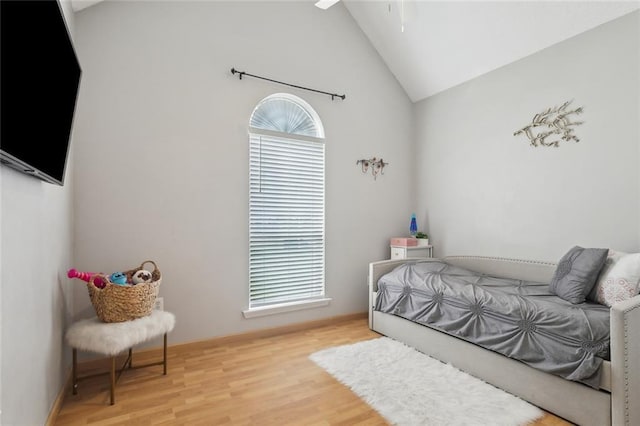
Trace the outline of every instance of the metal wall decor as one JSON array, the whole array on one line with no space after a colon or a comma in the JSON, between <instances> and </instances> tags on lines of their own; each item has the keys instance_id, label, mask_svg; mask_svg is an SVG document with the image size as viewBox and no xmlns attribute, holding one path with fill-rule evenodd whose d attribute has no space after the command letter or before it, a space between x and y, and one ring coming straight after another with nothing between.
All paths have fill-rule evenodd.
<instances>
[{"instance_id":1,"label":"metal wall decor","mask_svg":"<svg viewBox=\"0 0 640 426\"><path fill-rule=\"evenodd\" d=\"M571 141L580 142L579 138L573 134L574 128L585 123L582 121L571 121L569 116L573 114L578 115L583 112L583 106L572 110L568 108L572 101L567 101L559 107L549 108L542 112L534 115L531 123L519 130L513 133L514 137L524 133L530 141L530 145L535 147L540 146L550 147L551 146L558 147L560 141Z\"/></svg>"},{"instance_id":2,"label":"metal wall decor","mask_svg":"<svg viewBox=\"0 0 640 426\"><path fill-rule=\"evenodd\" d=\"M367 173L370 167L374 180L377 178L378 174L384 174L384 167L388 165L389 163L384 162L382 158L378 159L374 157L370 159L361 159L357 160L356 164L361 166L363 173Z\"/></svg>"}]
</instances>

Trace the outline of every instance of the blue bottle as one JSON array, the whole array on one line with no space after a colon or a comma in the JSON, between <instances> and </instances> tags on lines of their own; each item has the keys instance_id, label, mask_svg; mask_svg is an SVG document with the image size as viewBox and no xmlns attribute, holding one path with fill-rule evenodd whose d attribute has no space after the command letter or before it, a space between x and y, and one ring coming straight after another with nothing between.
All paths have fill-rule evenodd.
<instances>
[{"instance_id":1,"label":"blue bottle","mask_svg":"<svg viewBox=\"0 0 640 426\"><path fill-rule=\"evenodd\" d=\"M413 237L415 237L417 233L417 228L416 215L414 214L411 215L410 230L410 235Z\"/></svg>"}]
</instances>

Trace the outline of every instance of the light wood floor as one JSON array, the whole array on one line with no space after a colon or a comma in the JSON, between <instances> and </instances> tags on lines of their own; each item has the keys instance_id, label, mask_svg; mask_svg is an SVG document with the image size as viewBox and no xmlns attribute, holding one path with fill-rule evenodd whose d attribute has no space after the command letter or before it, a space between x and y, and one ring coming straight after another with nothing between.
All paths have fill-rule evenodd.
<instances>
[{"instance_id":1,"label":"light wood floor","mask_svg":"<svg viewBox=\"0 0 640 426\"><path fill-rule=\"evenodd\" d=\"M163 377L161 367L125 371L116 388L116 405L109 406L107 376L91 378L80 382L78 396L67 394L55 425L149 425L153 424L178 425L383 425L388 424L375 411L308 358L311 353L324 348L375 338L380 336L369 330L365 319L358 319L281 335L221 344L214 341L169 348L169 360L168 375ZM557 426L571 424L547 413L535 426ZM134 351L134 364L160 358L160 351L150 351L137 356Z\"/></svg>"}]
</instances>

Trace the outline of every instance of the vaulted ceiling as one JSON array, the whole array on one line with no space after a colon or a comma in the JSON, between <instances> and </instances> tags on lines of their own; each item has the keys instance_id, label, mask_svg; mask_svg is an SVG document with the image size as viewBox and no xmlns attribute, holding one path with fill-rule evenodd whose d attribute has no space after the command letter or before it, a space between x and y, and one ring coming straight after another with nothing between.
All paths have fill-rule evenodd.
<instances>
[{"instance_id":1,"label":"vaulted ceiling","mask_svg":"<svg viewBox=\"0 0 640 426\"><path fill-rule=\"evenodd\" d=\"M367 1L345 0L344 4L402 86L413 102L420 100L510 63L611 20L640 8L640 1L492 1Z\"/></svg>"},{"instance_id":2,"label":"vaulted ceiling","mask_svg":"<svg viewBox=\"0 0 640 426\"><path fill-rule=\"evenodd\" d=\"M346 7L404 89L411 100L415 102L481 75L640 8L640 0L628 1L498 1L368 0L344 0L332 7ZM79 11L102 0L71 0L74 10ZM314 7L315 0L298 0L307 2L309 7Z\"/></svg>"}]
</instances>

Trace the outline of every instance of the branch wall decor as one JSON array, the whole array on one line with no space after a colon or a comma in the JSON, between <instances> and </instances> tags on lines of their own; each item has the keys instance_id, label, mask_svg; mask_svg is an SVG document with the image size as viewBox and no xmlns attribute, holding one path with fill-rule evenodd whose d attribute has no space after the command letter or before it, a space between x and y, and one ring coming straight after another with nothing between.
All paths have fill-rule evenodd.
<instances>
[{"instance_id":1,"label":"branch wall decor","mask_svg":"<svg viewBox=\"0 0 640 426\"><path fill-rule=\"evenodd\" d=\"M384 162L382 158L378 159L374 157L370 159L361 159L356 161L356 165L361 165L363 174L366 173L370 166L374 180L376 179L378 174L384 174L384 167L388 165L389 163Z\"/></svg>"},{"instance_id":2,"label":"branch wall decor","mask_svg":"<svg viewBox=\"0 0 640 426\"><path fill-rule=\"evenodd\" d=\"M571 141L580 142L579 138L573 134L574 128L585 123L582 121L571 121L569 116L574 114L579 116L583 111L583 106L572 110L566 109L573 101L567 101L559 107L549 108L542 112L534 115L531 123L519 130L513 133L514 137L523 133L530 140L530 145L535 147L542 146L549 147L551 146L558 147L560 141Z\"/></svg>"}]
</instances>

